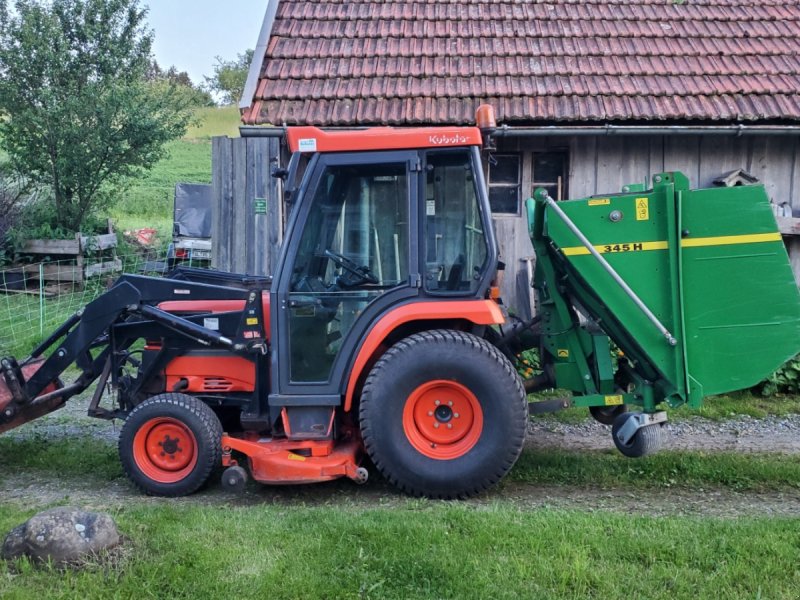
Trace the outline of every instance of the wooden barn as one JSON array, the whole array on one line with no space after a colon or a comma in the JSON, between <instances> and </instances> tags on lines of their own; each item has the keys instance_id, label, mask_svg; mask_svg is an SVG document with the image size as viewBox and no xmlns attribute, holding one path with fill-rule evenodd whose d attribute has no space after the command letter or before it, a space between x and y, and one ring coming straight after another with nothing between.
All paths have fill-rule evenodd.
<instances>
[{"instance_id":1,"label":"wooden barn","mask_svg":"<svg viewBox=\"0 0 800 600\"><path fill-rule=\"evenodd\" d=\"M331 128L473 124L476 106L488 102L495 107L501 129L496 153L484 165L502 258L507 265L503 294L513 308L524 315L531 311L529 277L533 257L521 204L537 186L547 187L553 197L563 199L619 191L627 183L647 182L654 172L682 170L695 186L706 186L738 169L764 182L782 222L796 274L800 274L800 241L793 238L800 211L800 6L790 3L744 0L694 0L682 3L659 0L521 1L517 0L331 1L269 0L241 108L241 139L215 139L214 176L217 203L215 240L219 267L266 272L276 256L285 215L278 187L269 176L270 169L287 158L278 136L285 125L303 124Z\"/></svg>"}]
</instances>

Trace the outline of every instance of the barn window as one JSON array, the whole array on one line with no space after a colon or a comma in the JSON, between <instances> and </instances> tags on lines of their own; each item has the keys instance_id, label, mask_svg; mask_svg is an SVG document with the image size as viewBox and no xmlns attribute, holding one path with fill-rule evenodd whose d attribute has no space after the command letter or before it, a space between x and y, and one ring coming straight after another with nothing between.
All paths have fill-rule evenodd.
<instances>
[{"instance_id":1,"label":"barn window","mask_svg":"<svg viewBox=\"0 0 800 600\"><path fill-rule=\"evenodd\" d=\"M489 162L488 180L490 205L493 213L506 214L519 214L519 208L521 192L521 163L520 156L515 154L495 154Z\"/></svg>"},{"instance_id":2,"label":"barn window","mask_svg":"<svg viewBox=\"0 0 800 600\"><path fill-rule=\"evenodd\" d=\"M569 197L567 188L568 176L568 151L562 150L558 151L534 152L532 160L532 192L541 187L546 189L551 197L559 201Z\"/></svg>"}]
</instances>

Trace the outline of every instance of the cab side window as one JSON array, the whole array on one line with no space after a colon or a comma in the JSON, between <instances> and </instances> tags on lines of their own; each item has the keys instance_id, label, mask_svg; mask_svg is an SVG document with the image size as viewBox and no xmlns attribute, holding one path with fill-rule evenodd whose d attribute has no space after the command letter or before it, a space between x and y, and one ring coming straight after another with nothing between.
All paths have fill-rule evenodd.
<instances>
[{"instance_id":1,"label":"cab side window","mask_svg":"<svg viewBox=\"0 0 800 600\"><path fill-rule=\"evenodd\" d=\"M469 152L465 150L427 153L424 204L423 208L425 239L425 290L439 294L467 295L475 292L480 282L480 275L487 259L488 251L479 208L475 177Z\"/></svg>"}]
</instances>

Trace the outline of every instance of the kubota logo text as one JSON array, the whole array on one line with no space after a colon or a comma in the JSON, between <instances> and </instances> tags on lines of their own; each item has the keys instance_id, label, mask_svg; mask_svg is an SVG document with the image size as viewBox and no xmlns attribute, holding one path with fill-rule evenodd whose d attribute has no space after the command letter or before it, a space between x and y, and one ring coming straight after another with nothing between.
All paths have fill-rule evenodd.
<instances>
[{"instance_id":1,"label":"kubota logo text","mask_svg":"<svg viewBox=\"0 0 800 600\"><path fill-rule=\"evenodd\" d=\"M429 138L429 143L436 145L453 145L464 144L468 141L467 137L459 134L448 135L444 134L438 135L431 135Z\"/></svg>"}]
</instances>

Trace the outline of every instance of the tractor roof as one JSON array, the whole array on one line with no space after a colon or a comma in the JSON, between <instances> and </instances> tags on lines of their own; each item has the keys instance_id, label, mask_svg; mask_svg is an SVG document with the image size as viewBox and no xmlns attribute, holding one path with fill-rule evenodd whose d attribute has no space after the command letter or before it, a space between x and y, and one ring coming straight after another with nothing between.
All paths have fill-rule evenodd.
<instances>
[{"instance_id":1,"label":"tractor roof","mask_svg":"<svg viewBox=\"0 0 800 600\"><path fill-rule=\"evenodd\" d=\"M288 146L292 152L334 152L390 150L473 146L482 144L481 131L476 127L438 127L401 129L397 128L383 127L355 130L325 131L315 127L288 127L287 132Z\"/></svg>"}]
</instances>

